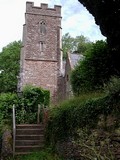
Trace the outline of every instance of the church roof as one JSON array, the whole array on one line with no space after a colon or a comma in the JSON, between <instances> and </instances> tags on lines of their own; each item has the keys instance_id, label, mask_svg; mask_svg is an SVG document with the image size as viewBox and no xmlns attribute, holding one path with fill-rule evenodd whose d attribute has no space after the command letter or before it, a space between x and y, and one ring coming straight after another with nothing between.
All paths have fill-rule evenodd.
<instances>
[{"instance_id":1,"label":"church roof","mask_svg":"<svg viewBox=\"0 0 120 160\"><path fill-rule=\"evenodd\" d=\"M78 63L78 62L84 58L84 56L80 54L76 53L68 53L68 56L66 61L62 61L62 70L61 70L63 77L65 74L66 70L66 66L69 66L70 64L70 68L68 69L72 70L70 69L74 69L74 68Z\"/></svg>"},{"instance_id":2,"label":"church roof","mask_svg":"<svg viewBox=\"0 0 120 160\"><path fill-rule=\"evenodd\" d=\"M71 53L70 56L71 64L73 68L77 65L79 60L82 60L84 56L80 54L75 53Z\"/></svg>"}]
</instances>

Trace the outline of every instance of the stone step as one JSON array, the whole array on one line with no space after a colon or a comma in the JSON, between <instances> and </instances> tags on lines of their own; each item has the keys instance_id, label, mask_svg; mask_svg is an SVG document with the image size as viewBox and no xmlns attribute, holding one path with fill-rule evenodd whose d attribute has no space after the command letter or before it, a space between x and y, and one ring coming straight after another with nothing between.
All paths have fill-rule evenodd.
<instances>
[{"instance_id":1,"label":"stone step","mask_svg":"<svg viewBox=\"0 0 120 160\"><path fill-rule=\"evenodd\" d=\"M16 140L39 140L44 139L44 135L42 134L38 134L40 135L16 135Z\"/></svg>"},{"instance_id":2,"label":"stone step","mask_svg":"<svg viewBox=\"0 0 120 160\"><path fill-rule=\"evenodd\" d=\"M16 125L16 133L15 150L15 155L28 154L29 154L34 151L40 151L44 146L44 126L41 124L18 124L20 125Z\"/></svg>"},{"instance_id":3,"label":"stone step","mask_svg":"<svg viewBox=\"0 0 120 160\"><path fill-rule=\"evenodd\" d=\"M16 129L16 135L36 135L43 134L44 133L44 129L42 128L38 128L40 129Z\"/></svg>"},{"instance_id":4,"label":"stone step","mask_svg":"<svg viewBox=\"0 0 120 160\"><path fill-rule=\"evenodd\" d=\"M33 129L44 128L44 125L42 124L17 124L16 127L16 129Z\"/></svg>"},{"instance_id":5,"label":"stone step","mask_svg":"<svg viewBox=\"0 0 120 160\"><path fill-rule=\"evenodd\" d=\"M44 137L44 134L41 134L37 135L16 135L16 140L41 140L42 139L43 141Z\"/></svg>"},{"instance_id":6,"label":"stone step","mask_svg":"<svg viewBox=\"0 0 120 160\"><path fill-rule=\"evenodd\" d=\"M19 155L17 156L22 155L32 154L34 152L17 152L16 151L15 156Z\"/></svg>"},{"instance_id":7,"label":"stone step","mask_svg":"<svg viewBox=\"0 0 120 160\"><path fill-rule=\"evenodd\" d=\"M15 147L15 151L16 153L23 152L30 152L39 151L45 146L42 144L40 145L35 145L31 146L33 145L27 146L17 146Z\"/></svg>"},{"instance_id":8,"label":"stone step","mask_svg":"<svg viewBox=\"0 0 120 160\"><path fill-rule=\"evenodd\" d=\"M36 145L43 144L44 143L44 139L40 139L42 140L16 140L15 143L16 146L25 146Z\"/></svg>"}]
</instances>

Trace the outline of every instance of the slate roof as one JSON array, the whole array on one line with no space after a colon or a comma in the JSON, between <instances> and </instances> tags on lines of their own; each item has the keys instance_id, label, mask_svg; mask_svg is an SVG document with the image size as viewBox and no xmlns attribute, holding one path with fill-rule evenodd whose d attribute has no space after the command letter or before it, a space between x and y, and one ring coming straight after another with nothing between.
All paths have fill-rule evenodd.
<instances>
[{"instance_id":1,"label":"slate roof","mask_svg":"<svg viewBox=\"0 0 120 160\"><path fill-rule=\"evenodd\" d=\"M80 54L78 54L72 53L71 55L70 53L70 58L72 67L74 68L77 64L79 60L82 60L84 56Z\"/></svg>"},{"instance_id":2,"label":"slate roof","mask_svg":"<svg viewBox=\"0 0 120 160\"><path fill-rule=\"evenodd\" d=\"M73 68L77 65L78 61L83 59L85 57L83 55L75 53L70 53L69 52L68 57L70 63L71 69L75 69ZM62 71L62 75L64 76L65 75L67 62L65 61L63 61L63 67L61 71Z\"/></svg>"}]
</instances>

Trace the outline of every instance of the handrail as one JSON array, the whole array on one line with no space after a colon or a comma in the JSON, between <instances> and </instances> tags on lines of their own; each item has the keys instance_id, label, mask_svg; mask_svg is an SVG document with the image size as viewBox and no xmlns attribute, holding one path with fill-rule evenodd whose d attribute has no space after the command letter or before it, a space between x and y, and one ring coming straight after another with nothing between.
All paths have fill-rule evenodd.
<instances>
[{"instance_id":1,"label":"handrail","mask_svg":"<svg viewBox=\"0 0 120 160\"><path fill-rule=\"evenodd\" d=\"M13 105L13 158L15 154L15 143L16 131L16 127L15 114L15 105Z\"/></svg>"},{"instance_id":2,"label":"handrail","mask_svg":"<svg viewBox=\"0 0 120 160\"><path fill-rule=\"evenodd\" d=\"M37 119L37 124L41 123L40 122L40 104L38 104L38 108Z\"/></svg>"}]
</instances>

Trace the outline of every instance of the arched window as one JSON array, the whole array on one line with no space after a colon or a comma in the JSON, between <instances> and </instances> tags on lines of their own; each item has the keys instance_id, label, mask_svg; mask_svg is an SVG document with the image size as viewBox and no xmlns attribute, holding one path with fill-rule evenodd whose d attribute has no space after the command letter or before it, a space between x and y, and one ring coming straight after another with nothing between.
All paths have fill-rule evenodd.
<instances>
[{"instance_id":1,"label":"arched window","mask_svg":"<svg viewBox=\"0 0 120 160\"><path fill-rule=\"evenodd\" d=\"M40 33L44 35L46 34L46 25L44 21L41 21L40 24Z\"/></svg>"}]
</instances>

